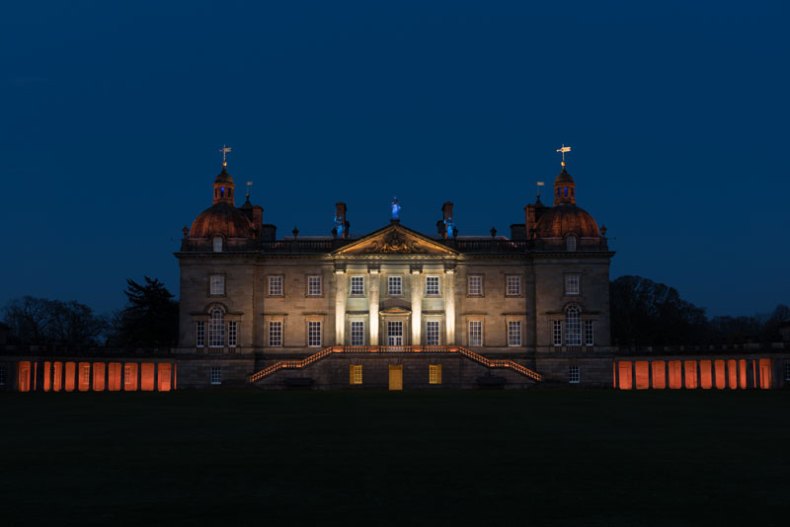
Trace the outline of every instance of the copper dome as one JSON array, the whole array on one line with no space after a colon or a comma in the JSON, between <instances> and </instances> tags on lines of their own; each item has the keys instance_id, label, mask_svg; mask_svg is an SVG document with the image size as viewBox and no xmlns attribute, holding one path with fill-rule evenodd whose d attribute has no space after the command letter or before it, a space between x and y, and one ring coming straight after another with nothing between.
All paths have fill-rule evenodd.
<instances>
[{"instance_id":1,"label":"copper dome","mask_svg":"<svg viewBox=\"0 0 790 527\"><path fill-rule=\"evenodd\" d=\"M216 236L222 236L226 238L253 238L253 232L252 223L243 211L226 202L219 202L202 212L193 222L189 234L190 238L210 238Z\"/></svg>"},{"instance_id":2,"label":"copper dome","mask_svg":"<svg viewBox=\"0 0 790 527\"><path fill-rule=\"evenodd\" d=\"M542 214L537 222L535 230L538 238L562 238L569 234L574 234L579 237L600 237L599 229L596 222L591 215L582 209L574 205L568 204L563 204L551 208L547 210Z\"/></svg>"}]
</instances>

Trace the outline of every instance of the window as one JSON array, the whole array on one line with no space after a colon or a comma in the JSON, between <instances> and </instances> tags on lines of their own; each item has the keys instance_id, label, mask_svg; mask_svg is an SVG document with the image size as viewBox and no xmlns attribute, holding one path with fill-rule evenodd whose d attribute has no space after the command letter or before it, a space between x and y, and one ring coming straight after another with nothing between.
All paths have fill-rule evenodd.
<instances>
[{"instance_id":1,"label":"window","mask_svg":"<svg viewBox=\"0 0 790 527\"><path fill-rule=\"evenodd\" d=\"M0 366L0 386L2 386L6 385L7 381L7 370L6 366Z\"/></svg>"},{"instance_id":2,"label":"window","mask_svg":"<svg viewBox=\"0 0 790 527\"><path fill-rule=\"evenodd\" d=\"M521 321L508 321L507 326L507 336L508 346L521 346L522 340L522 334Z\"/></svg>"},{"instance_id":3,"label":"window","mask_svg":"<svg viewBox=\"0 0 790 527\"><path fill-rule=\"evenodd\" d=\"M440 321L430 321L430 320L426 322L425 344L431 346L440 345Z\"/></svg>"},{"instance_id":4,"label":"window","mask_svg":"<svg viewBox=\"0 0 790 527\"><path fill-rule=\"evenodd\" d=\"M473 321L469 321L469 346L483 346L483 326L482 321L478 320Z\"/></svg>"},{"instance_id":5,"label":"window","mask_svg":"<svg viewBox=\"0 0 790 527\"><path fill-rule=\"evenodd\" d=\"M210 369L210 383L213 385L220 385L222 382L222 372L221 367L217 366L212 366Z\"/></svg>"},{"instance_id":6,"label":"window","mask_svg":"<svg viewBox=\"0 0 790 527\"><path fill-rule=\"evenodd\" d=\"M238 321L228 321L228 347L233 348L237 347L238 333Z\"/></svg>"},{"instance_id":7,"label":"window","mask_svg":"<svg viewBox=\"0 0 790 527\"><path fill-rule=\"evenodd\" d=\"M221 274L211 274L210 277L210 281L209 294L212 296L220 296L225 295L225 275Z\"/></svg>"},{"instance_id":8,"label":"window","mask_svg":"<svg viewBox=\"0 0 790 527\"><path fill-rule=\"evenodd\" d=\"M402 281L402 276L389 276L387 281L388 287L388 295L393 296L399 296L403 294Z\"/></svg>"},{"instance_id":9,"label":"window","mask_svg":"<svg viewBox=\"0 0 790 527\"><path fill-rule=\"evenodd\" d=\"M321 347L321 321L307 321L307 343L308 347Z\"/></svg>"},{"instance_id":10,"label":"window","mask_svg":"<svg viewBox=\"0 0 790 527\"><path fill-rule=\"evenodd\" d=\"M593 327L594 321L592 320L584 320L584 346L594 346L594 325Z\"/></svg>"},{"instance_id":11,"label":"window","mask_svg":"<svg viewBox=\"0 0 790 527\"><path fill-rule=\"evenodd\" d=\"M429 364L429 384L437 385L442 383L442 364Z\"/></svg>"},{"instance_id":12,"label":"window","mask_svg":"<svg viewBox=\"0 0 790 527\"><path fill-rule=\"evenodd\" d=\"M483 296L483 275L469 275L468 278L467 292L468 296ZM438 282L437 285L437 293L433 293L438 295Z\"/></svg>"},{"instance_id":13,"label":"window","mask_svg":"<svg viewBox=\"0 0 790 527\"><path fill-rule=\"evenodd\" d=\"M577 250L577 240L576 236L572 235L570 235L566 237L566 250L570 252L573 252Z\"/></svg>"},{"instance_id":14,"label":"window","mask_svg":"<svg viewBox=\"0 0 790 527\"><path fill-rule=\"evenodd\" d=\"M425 289L425 294L429 296L438 296L440 293L439 280L439 276L426 276Z\"/></svg>"},{"instance_id":15,"label":"window","mask_svg":"<svg viewBox=\"0 0 790 527\"><path fill-rule=\"evenodd\" d=\"M552 335L553 345L557 347L562 346L562 322L559 320L555 320L551 322L553 322Z\"/></svg>"},{"instance_id":16,"label":"window","mask_svg":"<svg viewBox=\"0 0 790 527\"><path fill-rule=\"evenodd\" d=\"M570 273L565 275L565 295L580 295L580 275L577 273Z\"/></svg>"},{"instance_id":17,"label":"window","mask_svg":"<svg viewBox=\"0 0 790 527\"><path fill-rule=\"evenodd\" d=\"M269 321L268 331L269 347L283 347L283 321Z\"/></svg>"},{"instance_id":18,"label":"window","mask_svg":"<svg viewBox=\"0 0 790 527\"><path fill-rule=\"evenodd\" d=\"M283 285L284 279L282 275L269 275L268 278L268 296L284 296L284 290Z\"/></svg>"},{"instance_id":19,"label":"window","mask_svg":"<svg viewBox=\"0 0 790 527\"><path fill-rule=\"evenodd\" d=\"M350 280L351 280L350 294L352 295L361 296L365 294L364 280L364 276L352 276Z\"/></svg>"},{"instance_id":20,"label":"window","mask_svg":"<svg viewBox=\"0 0 790 527\"><path fill-rule=\"evenodd\" d=\"M569 366L568 382L572 384L578 384L580 381L580 371L579 366Z\"/></svg>"},{"instance_id":21,"label":"window","mask_svg":"<svg viewBox=\"0 0 790 527\"><path fill-rule=\"evenodd\" d=\"M322 296L322 290L321 275L307 275L307 296Z\"/></svg>"},{"instance_id":22,"label":"window","mask_svg":"<svg viewBox=\"0 0 790 527\"><path fill-rule=\"evenodd\" d=\"M353 385L361 385L363 382L363 366L359 365L351 364L349 372L349 383Z\"/></svg>"},{"instance_id":23,"label":"window","mask_svg":"<svg viewBox=\"0 0 790 527\"><path fill-rule=\"evenodd\" d=\"M506 275L506 296L522 296L522 277L519 275Z\"/></svg>"},{"instance_id":24,"label":"window","mask_svg":"<svg viewBox=\"0 0 790 527\"><path fill-rule=\"evenodd\" d=\"M577 305L571 305L566 310L566 344L569 346L581 346L581 311Z\"/></svg>"},{"instance_id":25,"label":"window","mask_svg":"<svg viewBox=\"0 0 790 527\"><path fill-rule=\"evenodd\" d=\"M224 347L225 337L224 313L220 307L216 307L211 310L208 330L209 334L209 348L219 348Z\"/></svg>"},{"instance_id":26,"label":"window","mask_svg":"<svg viewBox=\"0 0 790 527\"><path fill-rule=\"evenodd\" d=\"M351 346L363 346L365 343L365 326L364 321L351 321Z\"/></svg>"},{"instance_id":27,"label":"window","mask_svg":"<svg viewBox=\"0 0 790 527\"><path fill-rule=\"evenodd\" d=\"M212 244L213 252L222 252L223 246L223 239L220 237L214 237L212 241Z\"/></svg>"},{"instance_id":28,"label":"window","mask_svg":"<svg viewBox=\"0 0 790 527\"><path fill-rule=\"evenodd\" d=\"M205 347L205 321L196 321L196 347Z\"/></svg>"}]
</instances>

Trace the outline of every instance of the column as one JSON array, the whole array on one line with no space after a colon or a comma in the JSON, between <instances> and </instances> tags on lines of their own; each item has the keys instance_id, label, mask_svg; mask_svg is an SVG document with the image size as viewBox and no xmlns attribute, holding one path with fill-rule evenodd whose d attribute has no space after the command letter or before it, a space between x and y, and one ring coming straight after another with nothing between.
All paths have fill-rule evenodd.
<instances>
[{"instance_id":1,"label":"column","mask_svg":"<svg viewBox=\"0 0 790 527\"><path fill-rule=\"evenodd\" d=\"M336 293L335 304L335 345L345 345L345 340L346 301L347 299L346 291L347 279L344 269L336 269L334 274L335 280L335 289Z\"/></svg>"},{"instance_id":2,"label":"column","mask_svg":"<svg viewBox=\"0 0 790 527\"><path fill-rule=\"evenodd\" d=\"M446 345L452 345L456 344L456 338L455 334L456 326L455 299L454 268L445 268L444 290L445 310L446 340Z\"/></svg>"},{"instance_id":3,"label":"column","mask_svg":"<svg viewBox=\"0 0 790 527\"><path fill-rule=\"evenodd\" d=\"M423 282L421 273L422 269L414 265L411 269L411 311L411 344L417 346L421 345L421 328L422 318L421 313L422 309L423 287Z\"/></svg>"},{"instance_id":4,"label":"column","mask_svg":"<svg viewBox=\"0 0 790 527\"><path fill-rule=\"evenodd\" d=\"M369 342L371 346L379 346L379 298L380 280L379 269L371 267L369 270L369 329L370 333L369 338Z\"/></svg>"}]
</instances>

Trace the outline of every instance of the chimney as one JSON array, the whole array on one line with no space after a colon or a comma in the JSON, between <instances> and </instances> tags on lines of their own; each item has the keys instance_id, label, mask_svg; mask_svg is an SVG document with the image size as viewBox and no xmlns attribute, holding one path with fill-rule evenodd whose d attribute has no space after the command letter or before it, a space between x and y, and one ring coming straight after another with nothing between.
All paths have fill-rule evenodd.
<instances>
[{"instance_id":1,"label":"chimney","mask_svg":"<svg viewBox=\"0 0 790 527\"><path fill-rule=\"evenodd\" d=\"M456 233L453 222L453 202L447 201L441 207L443 217L442 220L437 221L437 229L439 234L442 239L446 239L450 236L454 237Z\"/></svg>"},{"instance_id":2,"label":"chimney","mask_svg":"<svg viewBox=\"0 0 790 527\"><path fill-rule=\"evenodd\" d=\"M252 207L252 219L253 227L257 233L261 231L262 225L263 208L257 204Z\"/></svg>"},{"instance_id":3,"label":"chimney","mask_svg":"<svg viewBox=\"0 0 790 527\"><path fill-rule=\"evenodd\" d=\"M343 202L336 202L335 227L333 230L333 235L338 236L344 239L348 238L349 234L350 223L347 220L347 205Z\"/></svg>"},{"instance_id":4,"label":"chimney","mask_svg":"<svg viewBox=\"0 0 790 527\"><path fill-rule=\"evenodd\" d=\"M452 221L453 215L453 203L447 200L442 206L443 220L448 221Z\"/></svg>"},{"instance_id":5,"label":"chimney","mask_svg":"<svg viewBox=\"0 0 790 527\"><path fill-rule=\"evenodd\" d=\"M532 234L536 226L536 208L534 204L529 204L524 207L525 213L525 222L526 234L528 239L532 239Z\"/></svg>"}]
</instances>

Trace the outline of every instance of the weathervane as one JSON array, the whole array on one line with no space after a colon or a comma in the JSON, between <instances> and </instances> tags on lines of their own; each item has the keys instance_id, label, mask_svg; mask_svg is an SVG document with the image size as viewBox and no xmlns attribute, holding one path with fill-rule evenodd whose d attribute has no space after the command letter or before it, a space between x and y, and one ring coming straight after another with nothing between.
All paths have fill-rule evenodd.
<instances>
[{"instance_id":1,"label":"weathervane","mask_svg":"<svg viewBox=\"0 0 790 527\"><path fill-rule=\"evenodd\" d=\"M540 199L541 187L545 186L545 182L543 181L538 181L536 182L537 192L537 197L538 201Z\"/></svg>"},{"instance_id":2,"label":"weathervane","mask_svg":"<svg viewBox=\"0 0 790 527\"><path fill-rule=\"evenodd\" d=\"M227 154L231 152L232 151L231 147L227 146L228 145L223 145L223 147L218 151L222 153L223 157L222 165L223 167L227 167Z\"/></svg>"},{"instance_id":3,"label":"weathervane","mask_svg":"<svg viewBox=\"0 0 790 527\"><path fill-rule=\"evenodd\" d=\"M246 183L247 193L246 191L246 196L247 200L249 200L251 193L251 188L253 185L253 181L247 181Z\"/></svg>"},{"instance_id":4,"label":"weathervane","mask_svg":"<svg viewBox=\"0 0 790 527\"><path fill-rule=\"evenodd\" d=\"M564 168L566 165L565 158L565 154L571 151L571 147L570 146L566 146L563 144L560 148L556 150L556 152L561 153L562 158L561 162L561 166Z\"/></svg>"}]
</instances>

